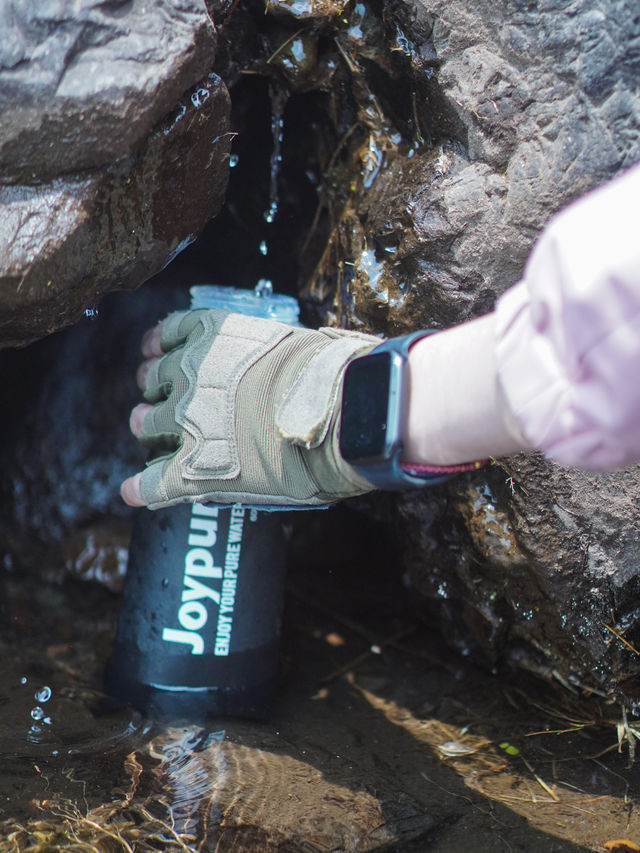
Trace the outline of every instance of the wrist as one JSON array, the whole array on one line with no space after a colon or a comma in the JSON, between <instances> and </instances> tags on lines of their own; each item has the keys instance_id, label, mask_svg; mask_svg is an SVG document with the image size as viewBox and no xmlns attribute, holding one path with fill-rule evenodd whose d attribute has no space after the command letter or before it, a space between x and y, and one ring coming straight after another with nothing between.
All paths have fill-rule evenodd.
<instances>
[{"instance_id":1,"label":"wrist","mask_svg":"<svg viewBox=\"0 0 640 853\"><path fill-rule=\"evenodd\" d=\"M506 455L527 448L527 443L507 408L499 387L495 358L495 316L491 313L419 341L411 348L407 364L407 391L403 424L403 462L419 470L472 470L480 466L486 457Z\"/></svg>"}]
</instances>

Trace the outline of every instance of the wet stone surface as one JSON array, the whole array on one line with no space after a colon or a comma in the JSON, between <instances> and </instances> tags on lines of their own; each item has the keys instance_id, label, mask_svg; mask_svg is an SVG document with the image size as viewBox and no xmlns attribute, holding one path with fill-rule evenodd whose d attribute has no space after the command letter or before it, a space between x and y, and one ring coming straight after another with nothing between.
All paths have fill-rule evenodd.
<instances>
[{"instance_id":1,"label":"wet stone surface","mask_svg":"<svg viewBox=\"0 0 640 853\"><path fill-rule=\"evenodd\" d=\"M320 4L271 3L266 17L249 5L237 9L221 30L218 62L233 96L239 165L231 179L227 212L204 233L202 246L211 247L212 270L223 269L215 244L233 218L242 222L249 252L265 239L279 286L301 294L306 322L332 324L390 335L425 327L442 328L488 311L499 294L518 279L538 233L555 210L640 158L640 96L636 48L640 23L634 3L591 0L572 5L552 2L544 8L437 0L417 3L382 2L326 9ZM372 504L370 512L396 523L404 567L453 645L494 667L511 662L567 685L619 695L635 708L639 670L637 593L638 469L600 477L564 470L531 455L497 462L481 473L416 497ZM240 173L251 153L243 147L251 97L271 102L272 156L261 160L262 191L254 207ZM275 220L264 225L265 196L277 202Z\"/></svg>"},{"instance_id":2,"label":"wet stone surface","mask_svg":"<svg viewBox=\"0 0 640 853\"><path fill-rule=\"evenodd\" d=\"M126 3L85 1L75 4L72 17L56 3L36 7L4 3L0 18L5 36L0 53L0 270L0 346L21 345L80 319L85 310L94 310L107 290L133 288L154 274L196 236L222 203L228 168L228 93L222 81L210 72L215 53L215 27L203 4L196 2Z\"/></svg>"}]
</instances>

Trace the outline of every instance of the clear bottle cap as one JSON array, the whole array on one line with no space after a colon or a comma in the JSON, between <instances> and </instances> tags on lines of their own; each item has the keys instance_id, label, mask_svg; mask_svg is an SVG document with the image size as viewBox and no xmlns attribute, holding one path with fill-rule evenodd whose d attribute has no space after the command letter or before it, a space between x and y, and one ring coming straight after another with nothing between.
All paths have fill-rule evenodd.
<instances>
[{"instance_id":1,"label":"clear bottle cap","mask_svg":"<svg viewBox=\"0 0 640 853\"><path fill-rule=\"evenodd\" d=\"M190 288L191 300L191 308L196 309L217 307L235 312L278 321L284 323L295 325L299 325L299 304L294 297L281 294L274 294L271 280L261 279L253 290L221 285L196 285Z\"/></svg>"}]
</instances>

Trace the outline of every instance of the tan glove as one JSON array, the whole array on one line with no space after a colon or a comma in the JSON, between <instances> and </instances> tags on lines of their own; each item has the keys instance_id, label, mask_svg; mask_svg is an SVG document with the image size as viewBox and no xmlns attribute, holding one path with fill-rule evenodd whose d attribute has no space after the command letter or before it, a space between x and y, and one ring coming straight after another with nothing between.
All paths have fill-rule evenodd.
<instances>
[{"instance_id":1,"label":"tan glove","mask_svg":"<svg viewBox=\"0 0 640 853\"><path fill-rule=\"evenodd\" d=\"M320 505L373 490L373 486L341 458L338 446L342 379L348 361L369 351L381 341L373 336L327 328L315 331L216 309L172 313L161 325L161 346L166 355L153 362L146 376L145 400L155 405L145 418L139 438L143 444L166 455L154 458L140 477L141 499L152 509L185 501L300 506Z\"/></svg>"}]
</instances>

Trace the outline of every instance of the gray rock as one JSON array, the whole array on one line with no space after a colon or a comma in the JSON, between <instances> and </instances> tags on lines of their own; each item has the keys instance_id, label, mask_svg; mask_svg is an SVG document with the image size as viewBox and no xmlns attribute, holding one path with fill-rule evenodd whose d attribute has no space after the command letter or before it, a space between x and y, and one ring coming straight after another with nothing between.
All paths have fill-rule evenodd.
<instances>
[{"instance_id":1,"label":"gray rock","mask_svg":"<svg viewBox=\"0 0 640 853\"><path fill-rule=\"evenodd\" d=\"M636 4L603 2L549 3L542 10L530 4L427 2L420 6L434 17L430 40L441 65L437 78L445 101L459 122L458 151L443 149L441 169L423 196L410 203L415 254L433 265L429 275L414 278L412 324L422 316L425 322L461 320L484 311L495 297L516 279L539 231L559 207L640 158L640 86L637 79L640 20ZM639 657L620 637L637 647L640 631L638 604L639 469L600 477L563 469L530 454L491 467L485 476L455 481L441 496L429 495L418 501L438 523L429 524L422 547L408 546L419 587L444 601L440 611L447 636L455 637L461 646L480 648L493 663L504 658L572 684L634 697L631 676L639 670ZM414 525L418 517L406 508L400 510ZM456 544L443 530L458 530ZM428 310L438 294L439 313Z\"/></svg>"},{"instance_id":2,"label":"gray rock","mask_svg":"<svg viewBox=\"0 0 640 853\"><path fill-rule=\"evenodd\" d=\"M3 33L0 60L0 181L7 183L43 182L64 174L104 167L132 154L144 142L154 126L172 111L183 94L205 75L214 58L215 30L202 2L194 0L163 0L157 3L87 0L74 4L72 13L55 0L44 0L38 3L4 2L0 8L0 27Z\"/></svg>"},{"instance_id":3,"label":"gray rock","mask_svg":"<svg viewBox=\"0 0 640 853\"><path fill-rule=\"evenodd\" d=\"M109 289L135 287L165 265L176 252L192 241L223 201L230 139L228 131L229 97L221 80L210 73L215 47L215 27L203 3L196 0L165 0L157 4L85 1L75 4L72 16L56 1L33 4L4 3L0 8L3 39L0 56L0 345L21 344L76 320Z\"/></svg>"},{"instance_id":4,"label":"gray rock","mask_svg":"<svg viewBox=\"0 0 640 853\"><path fill-rule=\"evenodd\" d=\"M538 233L557 209L640 158L640 16L636 3L588 0L539 4L452 0L388 1L383 12L387 49L401 52L409 70L393 82L421 94L414 108L413 138L394 143L392 114L376 129L370 126L366 150L379 152L374 175L367 176L368 163L360 148L363 181L329 234L329 244L304 292L319 305L335 293L325 318L336 324L395 334L423 327L445 327L488 311L502 292L518 279ZM394 518L411 580L432 604L426 606L453 644L484 659L491 667L508 660L575 687L634 697L632 683L640 667L640 616L638 607L639 469L598 477L563 469L532 454L498 462L481 474L456 479L446 486L395 502L382 501L384 513ZM363 65L364 48L351 42L352 65ZM388 60L369 51L366 58L388 71Z\"/></svg>"}]
</instances>

